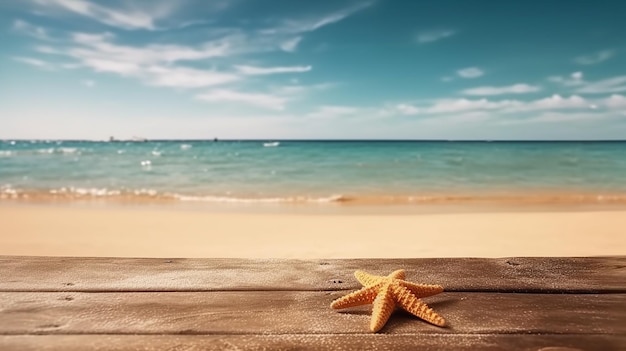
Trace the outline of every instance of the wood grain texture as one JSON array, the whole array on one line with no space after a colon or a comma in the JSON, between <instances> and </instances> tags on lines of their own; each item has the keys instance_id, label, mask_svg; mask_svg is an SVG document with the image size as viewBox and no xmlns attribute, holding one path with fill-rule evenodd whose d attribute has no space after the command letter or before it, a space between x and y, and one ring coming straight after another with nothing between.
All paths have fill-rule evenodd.
<instances>
[{"instance_id":1,"label":"wood grain texture","mask_svg":"<svg viewBox=\"0 0 626 351\"><path fill-rule=\"evenodd\" d=\"M500 351L522 350L529 351L600 351L623 350L626 345L626 336L622 335L441 335L388 335L382 334L370 335L313 335L287 334L283 335L158 335L151 336L141 335L49 335L27 336L0 336L0 349L7 351L81 351L85 350L100 351L108 350L115 351L127 351L182 350L189 351L212 350L316 350L322 351L351 350L408 350L437 351L441 350L472 351L477 350Z\"/></svg>"},{"instance_id":2,"label":"wood grain texture","mask_svg":"<svg viewBox=\"0 0 626 351\"><path fill-rule=\"evenodd\" d=\"M331 292L249 291L240 292L55 293L7 292L0 293L0 334L8 335L31 334L296 334L335 334L368 333L371 306L364 306L340 312L330 309L330 302L345 292ZM381 332L388 334L603 334L626 335L626 294L583 294L453 293L443 293L424 300L448 321L448 328L439 328L401 311L396 311Z\"/></svg>"},{"instance_id":3,"label":"wood grain texture","mask_svg":"<svg viewBox=\"0 0 626 351\"><path fill-rule=\"evenodd\" d=\"M441 284L448 291L507 292L626 293L626 256L586 258L512 258L492 259L470 258L394 259L302 260L222 259L159 259L35 257L0 256L0 291L201 291L268 290L310 291L355 289L361 287L353 277L353 272L358 269L384 275L398 268L406 269L408 279L416 282Z\"/></svg>"},{"instance_id":4,"label":"wood grain texture","mask_svg":"<svg viewBox=\"0 0 626 351\"><path fill-rule=\"evenodd\" d=\"M535 350L539 351L626 350L626 256L586 258L520 258L480 259L476 258L323 260L194 259L69 258L65 257L22 257L0 256L0 350L251 350L442 350ZM438 328L401 311L396 311L379 335L369 334L370 305L338 312L328 307L332 300L360 287L353 274L357 268L384 275L398 268L404 268L410 281L442 284L447 291L424 300L448 321L448 328Z\"/></svg>"}]
</instances>

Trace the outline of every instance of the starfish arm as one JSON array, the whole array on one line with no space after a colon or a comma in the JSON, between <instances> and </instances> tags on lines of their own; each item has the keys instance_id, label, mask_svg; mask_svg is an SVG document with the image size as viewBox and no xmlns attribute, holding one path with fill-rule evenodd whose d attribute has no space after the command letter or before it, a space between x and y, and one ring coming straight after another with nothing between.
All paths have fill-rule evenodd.
<instances>
[{"instance_id":1,"label":"starfish arm","mask_svg":"<svg viewBox=\"0 0 626 351\"><path fill-rule=\"evenodd\" d=\"M421 300L411 293L410 289L397 285L393 287L393 293L398 304L404 309L410 313L432 324L439 326L445 326L445 320L430 308Z\"/></svg>"},{"instance_id":2,"label":"starfish arm","mask_svg":"<svg viewBox=\"0 0 626 351\"><path fill-rule=\"evenodd\" d=\"M398 269L400 270L397 270L388 275L389 278L403 280L407 277L405 277L405 271L402 269Z\"/></svg>"},{"instance_id":3,"label":"starfish arm","mask_svg":"<svg viewBox=\"0 0 626 351\"><path fill-rule=\"evenodd\" d=\"M365 287L361 289L349 294L335 300L331 303L330 307L334 309L340 309L363 305L367 304L371 304L375 299L378 291L380 287L379 285L372 285L374 286Z\"/></svg>"},{"instance_id":4,"label":"starfish arm","mask_svg":"<svg viewBox=\"0 0 626 351\"><path fill-rule=\"evenodd\" d=\"M431 296L438 294L444 291L443 287L440 285L421 284L417 284L405 281L400 281L399 284L411 291L415 296L419 298Z\"/></svg>"},{"instance_id":5,"label":"starfish arm","mask_svg":"<svg viewBox=\"0 0 626 351\"><path fill-rule=\"evenodd\" d=\"M364 286L370 286L379 283L384 277L373 275L363 271L359 270L355 271L354 275L359 282Z\"/></svg>"},{"instance_id":6,"label":"starfish arm","mask_svg":"<svg viewBox=\"0 0 626 351\"><path fill-rule=\"evenodd\" d=\"M372 332L376 332L380 330L386 323L390 317L395 308L395 302L393 298L391 289L388 284L383 286L373 302L373 308L371 320L370 325L370 329Z\"/></svg>"},{"instance_id":7,"label":"starfish arm","mask_svg":"<svg viewBox=\"0 0 626 351\"><path fill-rule=\"evenodd\" d=\"M354 274L356 278L362 285L367 286L376 284L381 282L384 278L401 279L401 280L405 279L405 274L404 270L400 269L393 272L386 277L373 275L366 272L357 270Z\"/></svg>"}]
</instances>

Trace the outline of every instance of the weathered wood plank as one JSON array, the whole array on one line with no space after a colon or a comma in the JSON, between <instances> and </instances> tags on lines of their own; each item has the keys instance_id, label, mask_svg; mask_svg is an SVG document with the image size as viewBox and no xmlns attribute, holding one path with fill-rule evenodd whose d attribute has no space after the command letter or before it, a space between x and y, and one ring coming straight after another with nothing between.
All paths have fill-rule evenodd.
<instances>
[{"instance_id":1,"label":"weathered wood plank","mask_svg":"<svg viewBox=\"0 0 626 351\"><path fill-rule=\"evenodd\" d=\"M626 256L585 258L513 258L491 259L469 258L395 259L301 260L221 259L162 259L100 258L33 257L0 256L0 291L209 291L232 290L300 290L309 291L354 289L360 287L352 275L355 269L362 269L381 274L386 274L398 268L405 268L409 279L420 282L442 284L448 291L519 292L562 292L581 293L626 292Z\"/></svg>"},{"instance_id":2,"label":"weathered wood plank","mask_svg":"<svg viewBox=\"0 0 626 351\"><path fill-rule=\"evenodd\" d=\"M366 306L343 312L331 310L328 303L345 292L247 291L243 292L87 293L52 293L8 292L0 293L0 334L8 335L29 334L345 334L367 332L371 306ZM458 293L444 293L426 299L430 306L447 319L449 328L437 328L403 312L397 312L382 331L393 334L457 334L478 333L483 334L514 333L551 334L607 334L626 335L626 294L582 294Z\"/></svg>"},{"instance_id":3,"label":"weathered wood plank","mask_svg":"<svg viewBox=\"0 0 626 351\"><path fill-rule=\"evenodd\" d=\"M445 350L470 351L479 350L498 351L502 350L551 351L560 351L595 350L600 351L623 350L626 346L626 336L622 335L443 335L439 334L413 335L306 335L297 334L293 335L116 335L49 335L27 336L0 336L0 349L7 351L53 351L57 350L70 351L97 351L108 350L115 351L182 350L189 351L212 350L328 350L413 350L434 351Z\"/></svg>"}]
</instances>

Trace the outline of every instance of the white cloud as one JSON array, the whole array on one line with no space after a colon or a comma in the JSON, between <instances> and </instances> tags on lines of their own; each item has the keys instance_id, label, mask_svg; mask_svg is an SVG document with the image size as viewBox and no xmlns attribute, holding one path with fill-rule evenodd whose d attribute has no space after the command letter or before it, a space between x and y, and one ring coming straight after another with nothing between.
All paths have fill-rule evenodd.
<instances>
[{"instance_id":1,"label":"white cloud","mask_svg":"<svg viewBox=\"0 0 626 351\"><path fill-rule=\"evenodd\" d=\"M449 29L441 29L437 30L433 30L421 32L417 35L417 41L420 43L426 43L435 42L452 36L456 34L456 31Z\"/></svg>"},{"instance_id":2,"label":"white cloud","mask_svg":"<svg viewBox=\"0 0 626 351\"><path fill-rule=\"evenodd\" d=\"M229 44L222 41L207 42L201 45L198 49L190 47L177 45L152 44L142 47L134 47L114 44L111 40L115 38L111 33L97 34L73 33L72 37L74 42L84 47L69 50L69 55L78 58L106 58L113 61L124 61L139 64L172 63L179 61L184 61L197 60L225 56L229 54Z\"/></svg>"},{"instance_id":3,"label":"white cloud","mask_svg":"<svg viewBox=\"0 0 626 351\"><path fill-rule=\"evenodd\" d=\"M614 109L626 109L626 97L622 95L614 94L607 98L603 101L603 104L609 108Z\"/></svg>"},{"instance_id":4,"label":"white cloud","mask_svg":"<svg viewBox=\"0 0 626 351\"><path fill-rule=\"evenodd\" d=\"M576 92L581 93L597 94L608 93L617 93L626 91L626 76L618 76L594 82L588 82L576 90Z\"/></svg>"},{"instance_id":5,"label":"white cloud","mask_svg":"<svg viewBox=\"0 0 626 351\"><path fill-rule=\"evenodd\" d=\"M407 115L414 115L420 113L420 109L410 104L399 104L395 106L395 108L400 114Z\"/></svg>"},{"instance_id":6,"label":"white cloud","mask_svg":"<svg viewBox=\"0 0 626 351\"><path fill-rule=\"evenodd\" d=\"M191 61L228 55L229 46L220 41L204 43L198 48L175 45L154 44L141 47L118 45L113 42L114 37L111 33L98 34L72 33L72 39L76 46L65 49L57 49L49 47L36 47L39 52L68 56L77 60L77 64L83 67L87 67L97 72L113 73L125 77L137 78L149 85L178 88L198 88L218 85L232 82L241 78L238 74L227 72L219 72L213 69L207 70L185 67L175 64L181 61Z\"/></svg>"},{"instance_id":7,"label":"white cloud","mask_svg":"<svg viewBox=\"0 0 626 351\"><path fill-rule=\"evenodd\" d=\"M179 88L198 88L225 84L240 79L237 75L227 73L223 73L210 70L201 70L184 67L158 66L151 66L142 70L141 74L149 74L145 79L149 85Z\"/></svg>"},{"instance_id":8,"label":"white cloud","mask_svg":"<svg viewBox=\"0 0 626 351\"><path fill-rule=\"evenodd\" d=\"M226 102L230 103L234 102L247 104L268 109L277 110L283 110L287 101L285 98L273 95L257 93L245 93L232 90L221 89L219 90L215 90L196 95L195 98L199 100L211 102Z\"/></svg>"},{"instance_id":9,"label":"white cloud","mask_svg":"<svg viewBox=\"0 0 626 351\"><path fill-rule=\"evenodd\" d=\"M140 29L153 30L157 29L155 21L160 18L167 17L172 11L172 6L173 2L168 3L164 2L156 3L152 1L146 7L139 9L133 9L129 8L119 9L113 9L91 2L83 0L32 0L42 6L67 11L87 17L113 27L131 30L132 29Z\"/></svg>"},{"instance_id":10,"label":"white cloud","mask_svg":"<svg viewBox=\"0 0 626 351\"><path fill-rule=\"evenodd\" d=\"M48 62L38 59L27 57L13 57L13 60L19 62L45 70L53 70L55 69L54 65Z\"/></svg>"},{"instance_id":11,"label":"white cloud","mask_svg":"<svg viewBox=\"0 0 626 351\"><path fill-rule=\"evenodd\" d=\"M589 102L580 96L575 95L565 98L557 94L556 94L549 97L524 103L509 109L505 112L518 112L540 110L568 109L577 108L583 109L584 108L589 108Z\"/></svg>"},{"instance_id":12,"label":"white cloud","mask_svg":"<svg viewBox=\"0 0 626 351\"><path fill-rule=\"evenodd\" d=\"M490 101L487 99L471 100L463 98L459 99L447 99L439 100L434 104L426 109L425 110L426 113L447 113L462 112L474 110L490 110L519 105L519 101L512 100L494 101Z\"/></svg>"},{"instance_id":13,"label":"white cloud","mask_svg":"<svg viewBox=\"0 0 626 351\"><path fill-rule=\"evenodd\" d=\"M292 85L284 85L273 88L273 91L281 95L301 95L309 92L316 91L320 91L327 90L336 86L338 84L330 82L325 83L321 83L309 85L294 84Z\"/></svg>"},{"instance_id":14,"label":"white cloud","mask_svg":"<svg viewBox=\"0 0 626 351\"><path fill-rule=\"evenodd\" d=\"M324 119L325 118L332 118L344 116L353 115L357 113L360 109L356 107L350 106L342 106L324 105L326 106L321 106L315 111L308 114L307 113L307 117L314 118Z\"/></svg>"},{"instance_id":15,"label":"white cloud","mask_svg":"<svg viewBox=\"0 0 626 351\"><path fill-rule=\"evenodd\" d=\"M583 65L592 65L600 63L612 58L616 53L612 50L604 50L593 54L576 57L574 60L577 63Z\"/></svg>"},{"instance_id":16,"label":"white cloud","mask_svg":"<svg viewBox=\"0 0 626 351\"><path fill-rule=\"evenodd\" d=\"M568 87L577 86L583 85L585 82L583 78L583 72L577 71L579 72L573 72L569 77L557 76L552 76L548 77L548 81L561 84L564 86Z\"/></svg>"},{"instance_id":17,"label":"white cloud","mask_svg":"<svg viewBox=\"0 0 626 351\"><path fill-rule=\"evenodd\" d=\"M63 52L54 48L50 46L42 45L37 45L39 46L35 46L35 50L41 53L50 54L64 54Z\"/></svg>"},{"instance_id":18,"label":"white cloud","mask_svg":"<svg viewBox=\"0 0 626 351\"><path fill-rule=\"evenodd\" d=\"M312 66L289 66L267 67L261 67L242 65L235 65L234 67L241 73L247 75L267 75L271 74L292 73L302 73L311 71Z\"/></svg>"},{"instance_id":19,"label":"white cloud","mask_svg":"<svg viewBox=\"0 0 626 351\"><path fill-rule=\"evenodd\" d=\"M518 113L536 111L572 109L589 109L590 101L576 95L568 97L562 97L559 95L555 95L546 98L528 101L510 99L500 100L490 100L485 98L479 99L468 99L464 98L456 99L443 99L435 100L428 104L417 105L404 103L396 105L394 110L401 115L444 115L464 113L479 111L492 111L495 113ZM622 102L618 98L613 99L617 105Z\"/></svg>"},{"instance_id":20,"label":"white cloud","mask_svg":"<svg viewBox=\"0 0 626 351\"><path fill-rule=\"evenodd\" d=\"M297 48L298 45L302 39L301 35L293 38L286 40L280 44L280 48L284 51L289 52L295 52Z\"/></svg>"},{"instance_id":21,"label":"white cloud","mask_svg":"<svg viewBox=\"0 0 626 351\"><path fill-rule=\"evenodd\" d=\"M82 66L88 67L92 69L97 72L102 72L115 73L125 77L134 76L139 76L144 70L140 65L130 62L118 61L106 59L94 58L82 58Z\"/></svg>"},{"instance_id":22,"label":"white cloud","mask_svg":"<svg viewBox=\"0 0 626 351\"><path fill-rule=\"evenodd\" d=\"M84 80L80 83L82 83L82 85L87 86L85 87L91 88L95 86L96 84L96 82L92 80Z\"/></svg>"},{"instance_id":23,"label":"white cloud","mask_svg":"<svg viewBox=\"0 0 626 351\"><path fill-rule=\"evenodd\" d=\"M480 69L476 67L469 67L467 68L461 69L457 71L458 76L462 77L463 78L476 78L481 76L485 73Z\"/></svg>"},{"instance_id":24,"label":"white cloud","mask_svg":"<svg viewBox=\"0 0 626 351\"><path fill-rule=\"evenodd\" d=\"M540 91L541 87L521 83L508 86L502 86L498 87L492 86L484 86L463 90L462 94L469 95L476 95L489 96L493 95L514 94L522 94L536 92Z\"/></svg>"},{"instance_id":25,"label":"white cloud","mask_svg":"<svg viewBox=\"0 0 626 351\"><path fill-rule=\"evenodd\" d=\"M551 111L547 111L540 114L524 118L517 118L501 119L495 122L498 124L505 125L532 124L535 123L555 123L574 122L597 121L601 119L612 118L613 114L603 114L591 112L581 112L577 113L567 112L567 113Z\"/></svg>"},{"instance_id":26,"label":"white cloud","mask_svg":"<svg viewBox=\"0 0 626 351\"><path fill-rule=\"evenodd\" d=\"M291 20L285 21L283 26L264 30L262 32L266 34L285 33L301 33L314 31L328 25L339 22L357 12L369 7L373 4L373 1L358 3L355 6L349 7L321 17L305 19L303 20Z\"/></svg>"},{"instance_id":27,"label":"white cloud","mask_svg":"<svg viewBox=\"0 0 626 351\"><path fill-rule=\"evenodd\" d=\"M42 27L33 25L25 21L18 19L16 19L13 24L12 29L19 32L41 40L51 40L48 31Z\"/></svg>"},{"instance_id":28,"label":"white cloud","mask_svg":"<svg viewBox=\"0 0 626 351\"><path fill-rule=\"evenodd\" d=\"M575 72L571 74L571 78L575 80L579 80L578 81L582 80L583 76L583 73L579 71L577 72Z\"/></svg>"}]
</instances>

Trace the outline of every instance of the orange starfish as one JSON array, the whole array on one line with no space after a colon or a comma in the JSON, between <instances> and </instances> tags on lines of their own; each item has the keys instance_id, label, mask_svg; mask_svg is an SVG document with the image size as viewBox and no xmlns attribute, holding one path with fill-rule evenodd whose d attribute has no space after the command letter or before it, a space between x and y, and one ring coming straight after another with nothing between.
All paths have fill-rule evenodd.
<instances>
[{"instance_id":1,"label":"orange starfish","mask_svg":"<svg viewBox=\"0 0 626 351\"><path fill-rule=\"evenodd\" d=\"M333 301L330 306L334 309L339 309L368 304L373 304L373 308L370 328L372 332L377 332L383 327L396 307L399 306L410 313L430 323L441 327L445 325L445 320L425 304L420 298L434 295L442 292L444 287L437 285L417 284L405 281L405 270L397 270L386 276L375 276L362 271L355 271L355 277L365 287Z\"/></svg>"}]
</instances>

